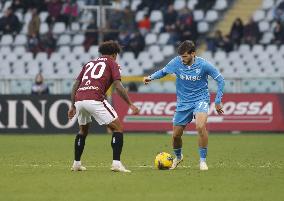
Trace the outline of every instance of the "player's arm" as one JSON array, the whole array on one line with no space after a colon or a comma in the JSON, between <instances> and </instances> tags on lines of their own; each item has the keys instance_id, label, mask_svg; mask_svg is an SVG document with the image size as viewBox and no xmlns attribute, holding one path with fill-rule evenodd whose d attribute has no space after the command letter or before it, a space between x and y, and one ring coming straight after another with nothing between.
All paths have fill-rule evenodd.
<instances>
[{"instance_id":1,"label":"player's arm","mask_svg":"<svg viewBox=\"0 0 284 201\"><path fill-rule=\"evenodd\" d=\"M80 83L78 80L76 80L73 85L71 93L71 105L68 112L68 118L71 119L73 118L76 112L75 103L75 99L76 91L78 90Z\"/></svg>"},{"instance_id":2,"label":"player's arm","mask_svg":"<svg viewBox=\"0 0 284 201\"><path fill-rule=\"evenodd\" d=\"M149 76L143 78L144 85L145 84L147 84L153 80L162 78L163 77L167 75L168 74L164 69L164 68L162 69L157 71Z\"/></svg>"},{"instance_id":3,"label":"player's arm","mask_svg":"<svg viewBox=\"0 0 284 201\"><path fill-rule=\"evenodd\" d=\"M224 112L222 108L222 104L221 103L223 94L223 90L225 85L225 82L223 77L220 73L218 77L214 79L217 83L217 87L218 86L216 95L215 100L215 106L216 110L218 113L219 114L223 114Z\"/></svg>"},{"instance_id":4,"label":"player's arm","mask_svg":"<svg viewBox=\"0 0 284 201\"><path fill-rule=\"evenodd\" d=\"M128 104L130 108L133 112L133 114L137 114L139 113L139 109L134 105L133 104L128 95L126 90L122 84L120 80L115 80L113 83L114 87L116 90L119 96Z\"/></svg>"},{"instance_id":5,"label":"player's arm","mask_svg":"<svg viewBox=\"0 0 284 201\"><path fill-rule=\"evenodd\" d=\"M225 83L224 79L220 72L211 64L208 63L207 68L208 66L208 73L217 83L218 88L217 89L215 100L215 108L218 113L219 114L225 113L224 112L222 108L222 103L221 105L223 94Z\"/></svg>"},{"instance_id":6,"label":"player's arm","mask_svg":"<svg viewBox=\"0 0 284 201\"><path fill-rule=\"evenodd\" d=\"M180 59L178 58L180 57L176 57L174 58L163 68L162 69L155 72L151 75L143 78L144 85L145 84L147 84L153 80L159 79L167 75L167 74L171 74L175 73L176 66L177 66Z\"/></svg>"}]
</instances>

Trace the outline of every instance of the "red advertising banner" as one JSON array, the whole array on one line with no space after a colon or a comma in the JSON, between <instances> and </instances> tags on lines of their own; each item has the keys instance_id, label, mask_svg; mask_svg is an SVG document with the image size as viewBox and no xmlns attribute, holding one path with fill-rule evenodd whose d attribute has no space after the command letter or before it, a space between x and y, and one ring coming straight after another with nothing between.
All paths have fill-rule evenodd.
<instances>
[{"instance_id":1,"label":"red advertising banner","mask_svg":"<svg viewBox=\"0 0 284 201\"><path fill-rule=\"evenodd\" d=\"M211 101L207 128L211 131L284 131L284 94L224 94L223 103L224 115L218 115L215 109L213 96ZM113 95L113 104L120 118L123 122L125 131L167 131L172 130L172 119L175 111L176 101L176 94L144 94L132 93L130 96L136 106L140 107L140 111L139 115L132 115L126 103L116 94ZM187 130L195 130L194 120L187 126Z\"/></svg>"}]
</instances>

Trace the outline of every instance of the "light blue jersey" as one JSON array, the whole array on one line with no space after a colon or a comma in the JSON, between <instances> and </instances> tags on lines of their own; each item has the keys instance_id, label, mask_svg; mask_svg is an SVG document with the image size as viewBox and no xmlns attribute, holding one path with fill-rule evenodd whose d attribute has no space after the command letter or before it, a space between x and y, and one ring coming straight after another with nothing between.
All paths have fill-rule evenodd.
<instances>
[{"instance_id":1,"label":"light blue jersey","mask_svg":"<svg viewBox=\"0 0 284 201\"><path fill-rule=\"evenodd\" d=\"M168 74L176 74L176 84L177 102L177 106L176 111L183 111L188 110L195 104L201 101L208 102L209 104L210 97L208 87L208 75L217 81L218 86L217 95L216 93L215 103L220 104L223 94L224 82L224 78L216 68L211 64L204 59L199 57L195 57L194 63L190 66L183 64L181 57L177 56L170 61L164 68L150 75L151 80L162 78Z\"/></svg>"}]
</instances>

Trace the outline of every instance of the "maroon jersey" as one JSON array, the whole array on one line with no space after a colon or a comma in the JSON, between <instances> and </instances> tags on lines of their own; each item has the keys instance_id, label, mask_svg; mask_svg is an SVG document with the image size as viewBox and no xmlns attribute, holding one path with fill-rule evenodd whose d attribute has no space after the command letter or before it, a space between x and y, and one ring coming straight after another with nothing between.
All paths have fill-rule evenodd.
<instances>
[{"instance_id":1,"label":"maroon jersey","mask_svg":"<svg viewBox=\"0 0 284 201\"><path fill-rule=\"evenodd\" d=\"M75 101L90 100L102 101L105 99L106 95L105 95L107 91L111 85L115 80L121 80L119 65L111 58L107 56L103 56L91 61L84 65L77 79L80 84L75 97Z\"/></svg>"}]
</instances>

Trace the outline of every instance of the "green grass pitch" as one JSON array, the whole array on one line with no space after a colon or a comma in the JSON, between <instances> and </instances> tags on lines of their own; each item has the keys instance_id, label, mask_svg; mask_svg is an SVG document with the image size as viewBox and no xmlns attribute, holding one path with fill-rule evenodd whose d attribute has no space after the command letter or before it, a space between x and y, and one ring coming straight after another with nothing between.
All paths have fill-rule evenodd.
<instances>
[{"instance_id":1,"label":"green grass pitch","mask_svg":"<svg viewBox=\"0 0 284 201\"><path fill-rule=\"evenodd\" d=\"M122 161L132 172L131 174L110 172L111 156L110 135L92 135L88 136L82 162L89 169L85 172L71 172L70 168L73 160L73 147L74 135L0 135L0 201L111 201L154 201L167 200L208 201L284 201L284 134L210 134L209 138L208 171L203 173L198 170L198 159L197 136L184 135L183 140L183 152L186 159L179 168L173 171L165 170L156 170L153 166L155 155L162 150L171 153L171 136L160 134L126 134Z\"/></svg>"}]
</instances>

